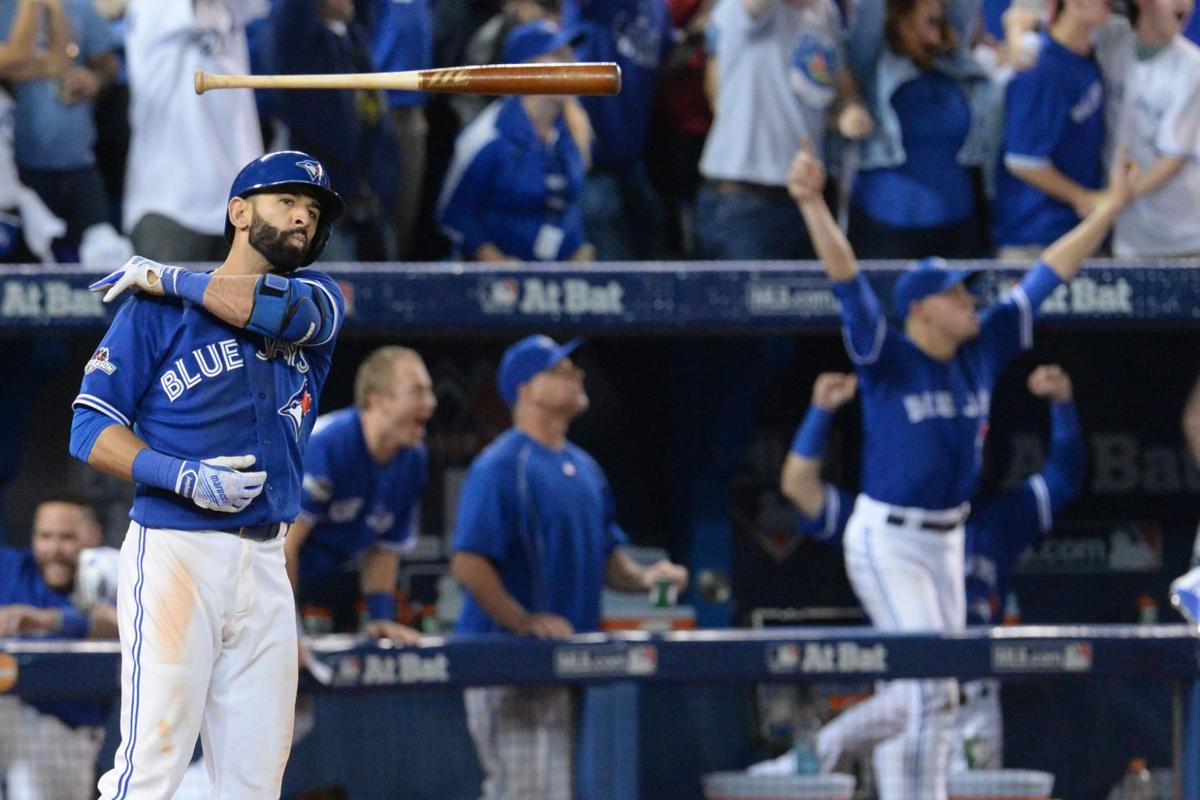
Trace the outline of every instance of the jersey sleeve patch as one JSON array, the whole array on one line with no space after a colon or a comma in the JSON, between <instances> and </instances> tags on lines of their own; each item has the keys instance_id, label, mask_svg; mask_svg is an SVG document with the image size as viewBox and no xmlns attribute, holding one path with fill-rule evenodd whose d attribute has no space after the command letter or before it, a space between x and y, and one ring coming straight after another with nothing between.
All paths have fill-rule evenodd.
<instances>
[{"instance_id":1,"label":"jersey sleeve patch","mask_svg":"<svg viewBox=\"0 0 1200 800\"><path fill-rule=\"evenodd\" d=\"M84 372L85 376L99 370L107 375L111 375L116 371L117 367L110 359L109 347L101 347L94 353L85 366Z\"/></svg>"}]
</instances>

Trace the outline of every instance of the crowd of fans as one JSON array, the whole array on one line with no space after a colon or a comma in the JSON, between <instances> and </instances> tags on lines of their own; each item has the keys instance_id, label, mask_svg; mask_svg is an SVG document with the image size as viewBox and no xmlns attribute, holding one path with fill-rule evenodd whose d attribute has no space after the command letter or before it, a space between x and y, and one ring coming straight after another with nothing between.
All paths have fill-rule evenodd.
<instances>
[{"instance_id":1,"label":"crowd of fans","mask_svg":"<svg viewBox=\"0 0 1200 800\"><path fill-rule=\"evenodd\" d=\"M216 261L224 255L223 206L235 169L265 150L293 147L321 159L350 209L325 251L325 261L462 259L484 261L799 258L813 255L785 186L788 163L806 139L835 177L828 190L857 252L867 258L974 257L1026 258L1070 228L1103 197L1104 164L1122 147L1143 167L1138 199L1117 223L1110 251L1121 257L1194 255L1200 251L1200 215L1177 213L1200 204L1200 52L1191 41L1193 0L1130 0L1120 14L1103 0L944 0L253 0L3 0L0 14L0 260L109 263L132 251L163 262ZM496 99L371 90L191 92L192 72L340 73L571 58L620 64L624 89L615 97Z\"/></svg>"}]
</instances>

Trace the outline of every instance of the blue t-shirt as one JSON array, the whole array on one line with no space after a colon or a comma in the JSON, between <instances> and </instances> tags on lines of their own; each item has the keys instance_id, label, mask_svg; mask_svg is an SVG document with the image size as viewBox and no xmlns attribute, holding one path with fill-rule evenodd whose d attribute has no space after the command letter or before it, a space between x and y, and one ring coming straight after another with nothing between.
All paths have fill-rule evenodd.
<instances>
[{"instance_id":1,"label":"blue t-shirt","mask_svg":"<svg viewBox=\"0 0 1200 800\"><path fill-rule=\"evenodd\" d=\"M428 478L427 453L424 445L403 449L384 465L377 464L368 451L358 410L352 407L333 412L318 419L304 456L303 492L300 518L315 525L300 552L300 582L319 581L348 567L364 551L373 546L396 551L408 550L413 538L412 520Z\"/></svg>"},{"instance_id":2,"label":"blue t-shirt","mask_svg":"<svg viewBox=\"0 0 1200 800\"><path fill-rule=\"evenodd\" d=\"M990 496L973 505L965 526L965 584L968 624L988 625L997 623L1020 555L1027 547L1052 529L1053 515L1061 511L1080 490L1084 469L1084 446L1077 412L1073 402L1051 406L1051 447L1042 470L1013 489ZM825 503L815 518L799 512L796 529L798 533L840 548L847 522L853 510L855 496L830 484L825 484Z\"/></svg>"},{"instance_id":3,"label":"blue t-shirt","mask_svg":"<svg viewBox=\"0 0 1200 800\"><path fill-rule=\"evenodd\" d=\"M96 134L93 101L65 104L58 99L58 81L51 79L15 83L14 98L16 102L14 151L17 163L23 167L44 170L63 170L83 168L95 163L94 149ZM87 0L66 0L63 7L74 32L74 39L80 50L74 64L82 65L92 58L113 50L115 45L109 27ZM8 38L18 2L0 2L0 40Z\"/></svg>"},{"instance_id":4,"label":"blue t-shirt","mask_svg":"<svg viewBox=\"0 0 1200 800\"><path fill-rule=\"evenodd\" d=\"M0 545L0 606L17 604L33 606L39 608L71 608L71 602L68 595L54 591L45 583L37 564L32 550L20 550Z\"/></svg>"},{"instance_id":5,"label":"blue t-shirt","mask_svg":"<svg viewBox=\"0 0 1200 800\"><path fill-rule=\"evenodd\" d=\"M599 630L601 616L601 596L609 555L628 539L616 520L612 491L599 465L582 449L568 442L562 450L549 449L516 428L506 431L473 461L461 493L453 550L471 552L487 558L496 569L506 590L530 613L555 613L565 618L580 632ZM484 633L504 630L467 594L455 630L461 633Z\"/></svg>"},{"instance_id":6,"label":"blue t-shirt","mask_svg":"<svg viewBox=\"0 0 1200 800\"><path fill-rule=\"evenodd\" d=\"M344 298L333 278L306 268L292 276L324 294L337 314L326 339L297 345L234 328L186 300L136 294L124 302L88 364L74 407L92 409L129 428L154 450L181 459L200 460L222 456L254 455L254 470L266 470L267 481L261 494L244 510L234 513L205 510L176 493L138 483L129 517L147 527L192 530L224 529L293 520L299 512L303 453L316 416L317 402L329 371L336 337L344 316Z\"/></svg>"},{"instance_id":7,"label":"blue t-shirt","mask_svg":"<svg viewBox=\"0 0 1200 800\"><path fill-rule=\"evenodd\" d=\"M585 173L582 158L561 115L549 141L543 141L536 133L518 96L494 102L465 129L459 138L440 201L440 223L465 260L471 258L480 245L490 241L508 255L524 260L567 260L585 241L580 197Z\"/></svg>"},{"instance_id":8,"label":"blue t-shirt","mask_svg":"<svg viewBox=\"0 0 1200 800\"><path fill-rule=\"evenodd\" d=\"M429 0L373 0L372 39L372 59L377 70L386 72L430 69L433 65L433 16ZM425 106L427 99L427 93L387 90L386 95L390 107Z\"/></svg>"},{"instance_id":9,"label":"blue t-shirt","mask_svg":"<svg viewBox=\"0 0 1200 800\"><path fill-rule=\"evenodd\" d=\"M566 0L563 4L563 28L581 30L584 37L575 52L580 61L616 62L621 68L622 86L619 94L608 96L587 96L580 98L597 136L593 150L593 164L597 167L619 171L642 161L659 70L673 43L671 22L665 0Z\"/></svg>"},{"instance_id":10,"label":"blue t-shirt","mask_svg":"<svg viewBox=\"0 0 1200 800\"><path fill-rule=\"evenodd\" d=\"M1091 190L1103 186L1102 151L1105 135L1103 79L1095 59L1072 52L1045 33L1035 68L1017 73L1007 88L1004 148L996 174L997 188L994 206L994 237L997 245L1048 245L1070 230L1080 220L1071 206L1051 197L1012 174L1007 166L1031 168L1053 166L1067 177Z\"/></svg>"},{"instance_id":11,"label":"blue t-shirt","mask_svg":"<svg viewBox=\"0 0 1200 800\"><path fill-rule=\"evenodd\" d=\"M962 222L972 214L975 206L973 182L969 170L958 163L957 157L966 140L971 124L971 111L966 95L956 80L932 69L897 89L890 99L900 122L905 161L896 167L866 170L858 174L853 191L854 204L877 222L900 228L926 228Z\"/></svg>"},{"instance_id":12,"label":"blue t-shirt","mask_svg":"<svg viewBox=\"0 0 1200 800\"><path fill-rule=\"evenodd\" d=\"M0 606L19 604L42 608L69 609L73 607L70 596L54 591L45 583L32 550L18 550L0 545ZM96 726L104 724L109 708L109 703L81 702L39 702L30 704L42 712L53 715L71 727L83 725ZM66 638L61 634L37 637L60 640Z\"/></svg>"},{"instance_id":13,"label":"blue t-shirt","mask_svg":"<svg viewBox=\"0 0 1200 800\"><path fill-rule=\"evenodd\" d=\"M875 500L893 505L934 510L954 509L967 501L973 491L981 464L982 446L994 383L1004 366L1019 352L1032 346L1032 325L1035 310L1060 281L1050 268L1039 263L1006 298L982 311L980 335L962 345L950 361L938 361L923 353L901 330L891 327L865 277L860 273L853 281L832 284L840 303L846 349L857 368L864 425L862 491Z\"/></svg>"}]
</instances>

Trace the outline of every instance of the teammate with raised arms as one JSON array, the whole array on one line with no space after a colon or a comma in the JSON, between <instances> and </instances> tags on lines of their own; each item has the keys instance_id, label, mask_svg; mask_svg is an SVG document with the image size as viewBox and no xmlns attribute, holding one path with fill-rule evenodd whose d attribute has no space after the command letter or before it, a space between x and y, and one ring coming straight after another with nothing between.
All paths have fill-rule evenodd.
<instances>
[{"instance_id":1,"label":"teammate with raised arms","mask_svg":"<svg viewBox=\"0 0 1200 800\"><path fill-rule=\"evenodd\" d=\"M1052 530L1053 518L1077 495L1084 478L1084 443L1069 376L1056 364L1037 367L1026 380L1030 393L1050 402L1050 448L1042 468L1013 488L974 496L965 526L967 624L998 625L1018 559L1025 548ZM812 402L794 438L781 474L780 489L800 510L797 532L840 548L855 497L821 478L826 440L835 411L853 399L858 381L853 374L823 373L813 385ZM822 772L831 772L842 760L863 755L876 746L898 747L884 742L904 732L909 707L901 684L896 683L839 715L821 729L812 745ZM964 684L954 737L950 769L999 769L1003 764L1003 736L998 680L982 679ZM793 768L800 761L790 752L774 763ZM893 782L897 776L879 775L880 784ZM888 751L884 749L881 767L889 762Z\"/></svg>"},{"instance_id":2,"label":"teammate with raised arms","mask_svg":"<svg viewBox=\"0 0 1200 800\"><path fill-rule=\"evenodd\" d=\"M344 314L344 296L330 276L304 268L318 256L344 206L319 162L302 152L269 153L245 166L233 181L227 206L226 237L232 244L227 258L213 273L194 272L136 257L91 287L110 301L129 288L138 292L123 304L86 368L72 426L70 453L98 469L136 483L130 526L121 550L118 614L122 655L121 736L113 767L98 782L102 800L170 798L184 775L198 733L202 740L214 799L278 797L291 742L297 675L297 637L293 596L285 568L283 534L299 510L303 454Z\"/></svg>"},{"instance_id":3,"label":"teammate with raised arms","mask_svg":"<svg viewBox=\"0 0 1200 800\"><path fill-rule=\"evenodd\" d=\"M806 141L793 163L788 182L839 302L846 348L857 369L864 421L864 448L861 487L843 539L847 574L872 623L884 631L957 630L965 626L964 565L964 523L981 464L981 453L993 385L1004 366L1020 351L1031 347L1034 312L1056 287L1076 276L1084 260L1101 244L1118 213L1131 201L1138 169L1120 153L1111 174L1108 194L1081 223L1054 243L1009 295L978 314L967 284L972 272L952 268L940 259L922 259L896 281L892 307L903 328L890 326L873 289L859 270L855 255L822 197L826 174ZM956 680L909 681L901 684L908 712L898 746L888 749L889 762L876 768L889 777L880 788L883 800L945 800L951 729L959 700Z\"/></svg>"}]
</instances>

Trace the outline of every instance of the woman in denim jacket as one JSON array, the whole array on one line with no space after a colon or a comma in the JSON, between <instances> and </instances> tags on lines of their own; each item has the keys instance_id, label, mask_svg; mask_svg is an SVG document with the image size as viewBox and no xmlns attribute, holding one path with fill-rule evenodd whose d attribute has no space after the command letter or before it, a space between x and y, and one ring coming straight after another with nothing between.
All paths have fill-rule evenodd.
<instances>
[{"instance_id":1,"label":"woman in denim jacket","mask_svg":"<svg viewBox=\"0 0 1200 800\"><path fill-rule=\"evenodd\" d=\"M978 257L987 251L983 173L994 161L1000 134L1001 94L964 44L979 4L973 0L950 0L950 10L942 0L886 0L886 19L879 20L885 2L861 2L847 44L848 58L876 124L874 135L861 145L860 168L851 198L850 235L857 252L868 258Z\"/></svg>"}]
</instances>

